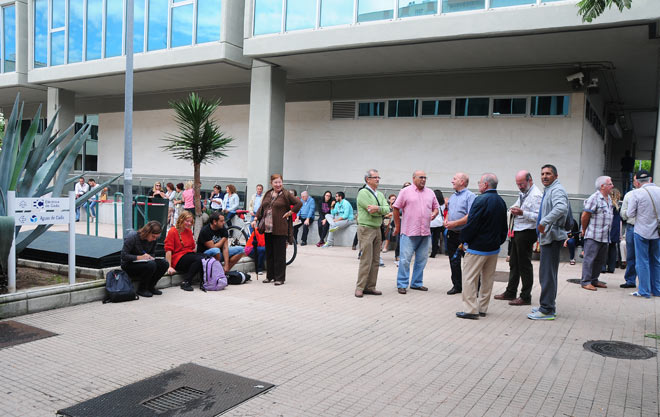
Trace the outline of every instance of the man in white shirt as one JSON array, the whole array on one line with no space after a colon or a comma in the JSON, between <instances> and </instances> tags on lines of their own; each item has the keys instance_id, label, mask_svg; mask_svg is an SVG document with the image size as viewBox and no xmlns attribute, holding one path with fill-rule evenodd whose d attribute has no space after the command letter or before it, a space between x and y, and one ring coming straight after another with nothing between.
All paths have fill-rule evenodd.
<instances>
[{"instance_id":1,"label":"man in white shirt","mask_svg":"<svg viewBox=\"0 0 660 417\"><path fill-rule=\"evenodd\" d=\"M76 195L76 199L77 199L89 191L89 186L85 181L84 177L80 177L78 183L75 184L74 190ZM79 222L80 218L80 211L81 207L77 206L75 210L76 214L76 222Z\"/></svg>"}]
</instances>

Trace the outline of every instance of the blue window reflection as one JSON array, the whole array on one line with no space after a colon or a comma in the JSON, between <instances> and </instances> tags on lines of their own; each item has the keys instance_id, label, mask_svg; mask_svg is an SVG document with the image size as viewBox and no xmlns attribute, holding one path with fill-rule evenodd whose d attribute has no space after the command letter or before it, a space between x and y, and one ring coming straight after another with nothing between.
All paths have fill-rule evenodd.
<instances>
[{"instance_id":1,"label":"blue window reflection","mask_svg":"<svg viewBox=\"0 0 660 417\"><path fill-rule=\"evenodd\" d=\"M51 48L50 65L53 66L60 65L64 64L65 35L64 29L56 32L51 32Z\"/></svg>"},{"instance_id":2,"label":"blue window reflection","mask_svg":"<svg viewBox=\"0 0 660 417\"><path fill-rule=\"evenodd\" d=\"M197 26L196 43L200 43L211 42L220 40L221 20L221 0L198 0L197 7Z\"/></svg>"},{"instance_id":3,"label":"blue window reflection","mask_svg":"<svg viewBox=\"0 0 660 417\"><path fill-rule=\"evenodd\" d=\"M321 26L324 27L348 24L352 24L354 19L354 0L321 0Z\"/></svg>"},{"instance_id":4,"label":"blue window reflection","mask_svg":"<svg viewBox=\"0 0 660 417\"><path fill-rule=\"evenodd\" d=\"M193 5L191 4L172 8L172 24L171 43L171 47L176 47L190 45L192 44L193 14Z\"/></svg>"},{"instance_id":5,"label":"blue window reflection","mask_svg":"<svg viewBox=\"0 0 660 417\"><path fill-rule=\"evenodd\" d=\"M55 29L59 28L64 27L65 23L65 0L52 0L52 12L51 25L51 29Z\"/></svg>"},{"instance_id":6,"label":"blue window reflection","mask_svg":"<svg viewBox=\"0 0 660 417\"><path fill-rule=\"evenodd\" d=\"M34 5L34 68L45 67L47 64L47 53L48 31L48 0L35 0Z\"/></svg>"},{"instance_id":7,"label":"blue window reflection","mask_svg":"<svg viewBox=\"0 0 660 417\"><path fill-rule=\"evenodd\" d=\"M254 25L254 35L257 35L282 32L282 0L255 0Z\"/></svg>"},{"instance_id":8,"label":"blue window reflection","mask_svg":"<svg viewBox=\"0 0 660 417\"><path fill-rule=\"evenodd\" d=\"M458 117L475 116L487 116L489 112L489 98L484 97L482 98L457 98L455 104L456 108L455 111L455 115Z\"/></svg>"},{"instance_id":9,"label":"blue window reflection","mask_svg":"<svg viewBox=\"0 0 660 417\"><path fill-rule=\"evenodd\" d=\"M367 102L359 103L358 108L358 117L380 117L384 116L385 102L383 101L381 102Z\"/></svg>"},{"instance_id":10,"label":"blue window reflection","mask_svg":"<svg viewBox=\"0 0 660 417\"><path fill-rule=\"evenodd\" d=\"M168 6L168 0L149 0L148 25L148 31L147 50L151 51L156 50L165 49L167 45Z\"/></svg>"},{"instance_id":11,"label":"blue window reflection","mask_svg":"<svg viewBox=\"0 0 660 417\"><path fill-rule=\"evenodd\" d=\"M443 0L442 13L446 13L468 11L472 10L485 9L485 0Z\"/></svg>"},{"instance_id":12,"label":"blue window reflection","mask_svg":"<svg viewBox=\"0 0 660 417\"><path fill-rule=\"evenodd\" d=\"M102 56L102 24L103 0L87 0L87 14L86 37L86 60L100 59Z\"/></svg>"},{"instance_id":13,"label":"blue window reflection","mask_svg":"<svg viewBox=\"0 0 660 417\"><path fill-rule=\"evenodd\" d=\"M2 49L3 47L2 55L4 62L4 72L11 72L15 71L16 53L16 26L15 5L5 7L2 9L3 21L3 30L4 32L2 42Z\"/></svg>"},{"instance_id":14,"label":"blue window reflection","mask_svg":"<svg viewBox=\"0 0 660 417\"><path fill-rule=\"evenodd\" d=\"M145 6L145 0L134 0L134 28L133 45L133 49L134 53L143 52L144 48L144 38Z\"/></svg>"},{"instance_id":15,"label":"blue window reflection","mask_svg":"<svg viewBox=\"0 0 660 417\"><path fill-rule=\"evenodd\" d=\"M106 1L106 29L105 52L105 57L122 56L123 22L123 1Z\"/></svg>"},{"instance_id":16,"label":"blue window reflection","mask_svg":"<svg viewBox=\"0 0 660 417\"><path fill-rule=\"evenodd\" d=\"M358 22L362 22L380 20L389 19L393 19L393 8L394 4L393 0L358 0L358 16L357 18Z\"/></svg>"},{"instance_id":17,"label":"blue window reflection","mask_svg":"<svg viewBox=\"0 0 660 417\"><path fill-rule=\"evenodd\" d=\"M407 3L405 6L399 6L399 17L407 17L437 14L437 0L419 0L411 1L409 0L405 2L401 1L398 3L401 5Z\"/></svg>"},{"instance_id":18,"label":"blue window reflection","mask_svg":"<svg viewBox=\"0 0 660 417\"><path fill-rule=\"evenodd\" d=\"M69 16L68 39L68 63L78 62L82 61L83 35L83 0L69 0Z\"/></svg>"},{"instance_id":19,"label":"blue window reflection","mask_svg":"<svg viewBox=\"0 0 660 417\"><path fill-rule=\"evenodd\" d=\"M287 2L286 31L315 28L316 24L317 2L313 0L288 0Z\"/></svg>"},{"instance_id":20,"label":"blue window reflection","mask_svg":"<svg viewBox=\"0 0 660 417\"><path fill-rule=\"evenodd\" d=\"M531 99L531 105L530 114L533 116L565 116L569 114L569 110L570 100L569 96L533 96Z\"/></svg>"},{"instance_id":21,"label":"blue window reflection","mask_svg":"<svg viewBox=\"0 0 660 417\"><path fill-rule=\"evenodd\" d=\"M491 0L491 8L506 7L512 6L523 5L536 4L536 0Z\"/></svg>"}]
</instances>

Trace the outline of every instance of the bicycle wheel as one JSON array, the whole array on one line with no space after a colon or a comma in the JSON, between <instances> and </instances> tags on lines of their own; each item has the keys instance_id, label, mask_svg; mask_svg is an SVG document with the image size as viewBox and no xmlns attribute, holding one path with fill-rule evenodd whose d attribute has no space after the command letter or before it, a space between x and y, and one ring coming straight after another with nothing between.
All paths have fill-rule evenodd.
<instances>
[{"instance_id":1,"label":"bicycle wheel","mask_svg":"<svg viewBox=\"0 0 660 417\"><path fill-rule=\"evenodd\" d=\"M290 265L295 259L297 254L297 242L295 238L294 237L293 244L288 244L287 242L286 255L286 265Z\"/></svg>"},{"instance_id":2,"label":"bicycle wheel","mask_svg":"<svg viewBox=\"0 0 660 417\"><path fill-rule=\"evenodd\" d=\"M236 226L232 226L228 228L228 238L229 246L245 246L249 237L240 227Z\"/></svg>"}]
</instances>

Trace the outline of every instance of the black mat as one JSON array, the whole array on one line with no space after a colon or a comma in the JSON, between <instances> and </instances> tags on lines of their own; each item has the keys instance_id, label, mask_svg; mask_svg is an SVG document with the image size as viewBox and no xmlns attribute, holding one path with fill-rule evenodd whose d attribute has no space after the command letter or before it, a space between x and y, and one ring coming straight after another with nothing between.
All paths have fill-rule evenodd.
<instances>
[{"instance_id":1,"label":"black mat","mask_svg":"<svg viewBox=\"0 0 660 417\"><path fill-rule=\"evenodd\" d=\"M124 240L76 234L76 265L78 266L99 269L116 266L120 266L120 254ZM63 232L47 231L33 242L20 254L20 258L68 265L69 240L68 232ZM22 232L18 235L21 235L29 232Z\"/></svg>"},{"instance_id":2,"label":"black mat","mask_svg":"<svg viewBox=\"0 0 660 417\"><path fill-rule=\"evenodd\" d=\"M38 328L14 321L10 320L6 321L0 322L0 349L17 345L57 335L57 334Z\"/></svg>"},{"instance_id":3,"label":"black mat","mask_svg":"<svg viewBox=\"0 0 660 417\"><path fill-rule=\"evenodd\" d=\"M212 417L224 412L251 398L264 392L273 387L271 384L189 363L165 372L57 412L57 416L76 417L116 417L177 416Z\"/></svg>"}]
</instances>

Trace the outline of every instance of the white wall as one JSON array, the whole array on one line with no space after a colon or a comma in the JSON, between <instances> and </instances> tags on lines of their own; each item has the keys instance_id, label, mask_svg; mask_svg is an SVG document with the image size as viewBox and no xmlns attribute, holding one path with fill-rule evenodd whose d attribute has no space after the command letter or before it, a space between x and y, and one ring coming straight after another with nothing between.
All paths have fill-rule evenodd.
<instances>
[{"instance_id":1,"label":"white wall","mask_svg":"<svg viewBox=\"0 0 660 417\"><path fill-rule=\"evenodd\" d=\"M582 144L580 164L580 193L585 194L592 194L595 190L595 181L597 177L604 175L605 161L605 142L588 121L584 118ZM619 183L615 185L620 187Z\"/></svg>"},{"instance_id":2,"label":"white wall","mask_svg":"<svg viewBox=\"0 0 660 417\"><path fill-rule=\"evenodd\" d=\"M168 176L180 176L193 177L193 168L190 162L172 158L161 148L165 143L162 139L177 132L173 110L155 110L134 112L133 149L133 171L135 175L143 175L164 174ZM247 177L247 147L248 105L224 106L217 110L214 116L219 123L224 134L234 137L233 148L228 151L228 157L207 165L201 165L201 177ZM106 113L99 115L99 153L98 168L99 172L118 173L123 170L124 113Z\"/></svg>"}]
</instances>

